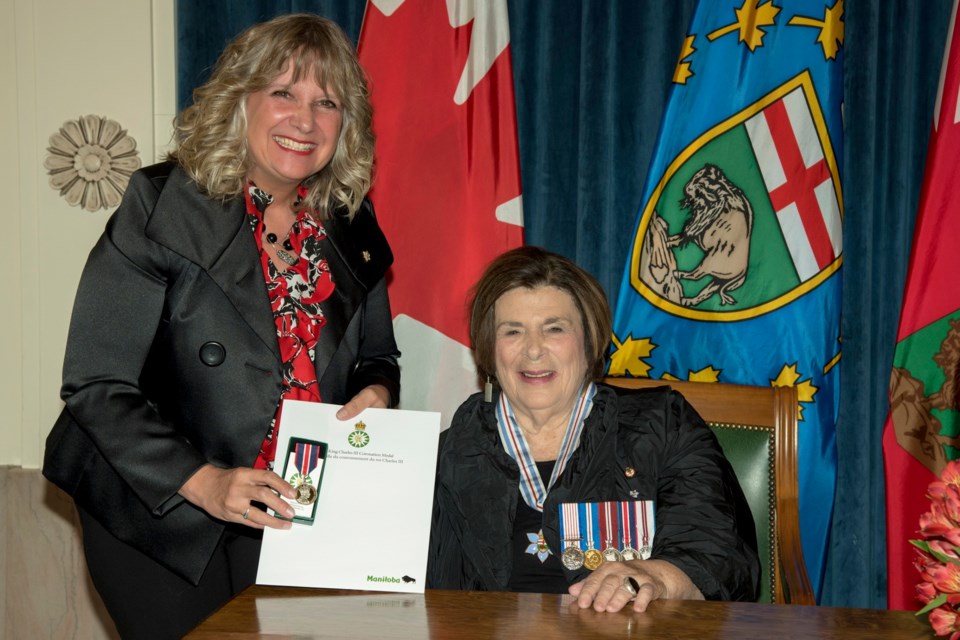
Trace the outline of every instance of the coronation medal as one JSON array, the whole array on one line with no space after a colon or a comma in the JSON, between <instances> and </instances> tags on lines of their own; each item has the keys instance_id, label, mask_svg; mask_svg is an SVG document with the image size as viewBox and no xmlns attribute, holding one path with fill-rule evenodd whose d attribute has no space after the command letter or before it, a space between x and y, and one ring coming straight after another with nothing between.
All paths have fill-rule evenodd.
<instances>
[{"instance_id":1,"label":"coronation medal","mask_svg":"<svg viewBox=\"0 0 960 640\"><path fill-rule=\"evenodd\" d=\"M305 442L296 442L295 447L295 468L299 471L291 477L290 482L297 491L296 502L305 505L313 504L317 496L317 491L313 484L313 480L310 475L318 465L320 450L316 444Z\"/></svg>"},{"instance_id":2,"label":"coronation medal","mask_svg":"<svg viewBox=\"0 0 960 640\"><path fill-rule=\"evenodd\" d=\"M595 529L595 511L596 503L585 503L578 506L586 512L586 527L587 549L584 553L584 567L592 571L598 568L604 561L603 554L593 546L593 536Z\"/></svg>"},{"instance_id":3,"label":"coronation medal","mask_svg":"<svg viewBox=\"0 0 960 640\"><path fill-rule=\"evenodd\" d=\"M562 565L569 570L579 570L584 564L584 554L580 547L582 540L579 531L579 518L576 503L563 503L559 505L560 511L560 529L562 541L565 547L560 558Z\"/></svg>"},{"instance_id":4,"label":"coronation medal","mask_svg":"<svg viewBox=\"0 0 960 640\"><path fill-rule=\"evenodd\" d=\"M298 438L290 438L282 476L296 491L296 497L291 499L281 496L294 510L293 522L313 523L315 516L319 487L323 472L327 448L325 443ZM282 517L275 513L276 517Z\"/></svg>"},{"instance_id":5,"label":"coronation medal","mask_svg":"<svg viewBox=\"0 0 960 640\"><path fill-rule=\"evenodd\" d=\"M633 507L633 503L624 501L619 503L620 523L620 529L622 533L622 547L620 555L623 561L641 560L640 554L633 545L636 544L636 540L631 541L635 533L636 516Z\"/></svg>"},{"instance_id":6,"label":"coronation medal","mask_svg":"<svg viewBox=\"0 0 960 640\"><path fill-rule=\"evenodd\" d=\"M296 499L298 503L306 505L313 504L317 497L318 493L314 485L303 482L296 486L297 494Z\"/></svg>"},{"instance_id":7,"label":"coronation medal","mask_svg":"<svg viewBox=\"0 0 960 640\"><path fill-rule=\"evenodd\" d=\"M596 549L588 549L584 554L584 566L591 571L597 569L604 561L603 555Z\"/></svg>"},{"instance_id":8,"label":"coronation medal","mask_svg":"<svg viewBox=\"0 0 960 640\"><path fill-rule=\"evenodd\" d=\"M618 520L613 517L613 512L615 503L611 502L601 502L599 505L601 513L600 524L600 534L601 538L604 542L604 549L602 553L605 561L612 562L616 562L622 560L621 555L614 542L618 537L619 533L617 529Z\"/></svg>"}]
</instances>

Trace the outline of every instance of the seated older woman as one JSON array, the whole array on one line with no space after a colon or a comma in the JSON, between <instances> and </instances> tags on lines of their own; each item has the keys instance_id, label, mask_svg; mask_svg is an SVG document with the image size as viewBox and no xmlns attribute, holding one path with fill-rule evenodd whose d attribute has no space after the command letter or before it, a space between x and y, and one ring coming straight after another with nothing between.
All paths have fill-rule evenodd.
<instances>
[{"instance_id":1,"label":"seated older woman","mask_svg":"<svg viewBox=\"0 0 960 640\"><path fill-rule=\"evenodd\" d=\"M534 247L523 247L503 254L491 263L476 286L471 308L470 331L479 372L500 389L471 396L458 410L440 448L427 582L431 588L572 593L580 607L615 612L632 601L634 611L642 611L656 598L754 600L759 578L754 524L737 481L712 432L681 395L667 388L625 391L600 384L612 320L604 292L594 278L566 258Z\"/></svg>"}]
</instances>

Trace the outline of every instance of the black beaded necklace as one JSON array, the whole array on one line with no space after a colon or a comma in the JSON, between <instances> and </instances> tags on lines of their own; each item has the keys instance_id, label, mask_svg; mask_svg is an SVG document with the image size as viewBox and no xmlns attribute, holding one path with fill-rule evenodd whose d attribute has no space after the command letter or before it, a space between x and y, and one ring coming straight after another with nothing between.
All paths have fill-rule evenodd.
<instances>
[{"instance_id":1,"label":"black beaded necklace","mask_svg":"<svg viewBox=\"0 0 960 640\"><path fill-rule=\"evenodd\" d=\"M277 257L290 266L296 265L299 261L299 257L292 254L293 248L292 244L290 240L290 236L297 224L297 220L293 223L286 233L282 242L282 248L277 245L278 237L275 233L267 232L264 220L264 226L263 239L274 247ZM264 215L266 209L273 201L273 197L251 183L250 188L250 194L253 201L258 210ZM302 202L302 197L298 194L296 201L294 203L294 208Z\"/></svg>"},{"instance_id":2,"label":"black beaded necklace","mask_svg":"<svg viewBox=\"0 0 960 640\"><path fill-rule=\"evenodd\" d=\"M291 266L297 265L299 258L290 253L293 249L292 243L289 239L290 235L297 223L295 222L287 232L283 240L281 248L277 246L278 237L275 233L265 231L264 235L264 239L274 247L277 255L282 261Z\"/></svg>"},{"instance_id":3,"label":"black beaded necklace","mask_svg":"<svg viewBox=\"0 0 960 640\"><path fill-rule=\"evenodd\" d=\"M289 239L290 234L293 228L291 225L291 229L287 233L284 239L282 244L284 249L290 251L293 249L292 244ZM278 238L276 234L270 232L265 234L265 239L272 245L276 245Z\"/></svg>"}]
</instances>

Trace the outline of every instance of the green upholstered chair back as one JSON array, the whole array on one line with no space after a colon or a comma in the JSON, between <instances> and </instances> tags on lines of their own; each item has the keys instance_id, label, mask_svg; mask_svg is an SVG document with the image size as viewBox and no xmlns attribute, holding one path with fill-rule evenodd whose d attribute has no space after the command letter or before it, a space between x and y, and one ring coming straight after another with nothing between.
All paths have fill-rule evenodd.
<instances>
[{"instance_id":1,"label":"green upholstered chair back","mask_svg":"<svg viewBox=\"0 0 960 640\"><path fill-rule=\"evenodd\" d=\"M761 579L758 602L775 603L775 574L773 567L775 562L776 500L774 457L776 451L773 427L708 422L719 442L736 475L750 508L755 524L759 558L761 563Z\"/></svg>"},{"instance_id":2,"label":"green upholstered chair back","mask_svg":"<svg viewBox=\"0 0 960 640\"><path fill-rule=\"evenodd\" d=\"M793 387L771 387L635 378L608 377L603 381L616 387L641 388L667 385L681 392L714 431L739 480L755 521L762 574L759 602L814 604L815 600L806 571L800 544L797 495L796 442L798 407L797 390Z\"/></svg>"}]
</instances>

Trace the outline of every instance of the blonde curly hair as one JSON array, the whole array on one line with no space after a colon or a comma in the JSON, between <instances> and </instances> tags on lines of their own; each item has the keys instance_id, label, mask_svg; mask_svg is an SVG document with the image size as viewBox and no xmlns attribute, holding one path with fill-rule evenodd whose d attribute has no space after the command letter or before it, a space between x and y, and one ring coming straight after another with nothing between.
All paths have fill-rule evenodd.
<instances>
[{"instance_id":1,"label":"blonde curly hair","mask_svg":"<svg viewBox=\"0 0 960 640\"><path fill-rule=\"evenodd\" d=\"M316 211L321 219L327 219L337 207L345 207L350 218L356 213L371 185L374 159L374 136L371 128L372 114L366 78L352 45L340 27L330 20L313 14L289 14L249 27L228 44L220 56L208 81L193 92L193 104L180 113L175 122L175 150L168 156L179 163L204 192L215 198L226 199L243 194L251 161L247 148L245 104L247 96L265 88L286 70L287 63L292 60L295 83L311 71L319 87L332 87L342 104L342 124L335 155L322 170L303 181L309 193L300 207Z\"/></svg>"}]
</instances>

